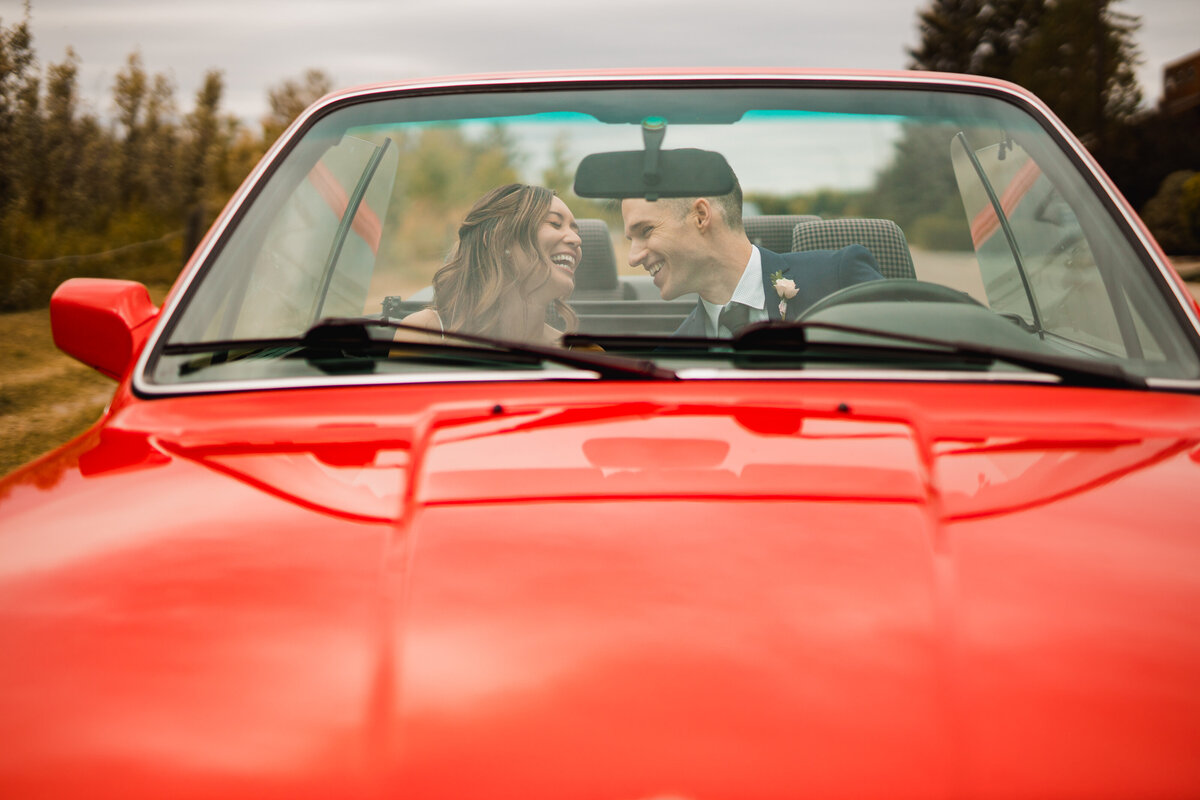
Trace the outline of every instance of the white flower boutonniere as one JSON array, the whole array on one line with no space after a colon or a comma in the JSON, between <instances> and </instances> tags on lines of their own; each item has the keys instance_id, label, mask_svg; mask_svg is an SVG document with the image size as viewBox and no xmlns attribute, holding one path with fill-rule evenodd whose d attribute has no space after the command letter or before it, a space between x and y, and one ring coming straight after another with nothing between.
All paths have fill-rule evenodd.
<instances>
[{"instance_id":1,"label":"white flower boutonniere","mask_svg":"<svg viewBox=\"0 0 1200 800\"><path fill-rule=\"evenodd\" d=\"M784 278L781 271L777 271L771 275L774 288L780 300L778 308L781 318L786 318L787 301L797 296L798 290L793 280Z\"/></svg>"}]
</instances>

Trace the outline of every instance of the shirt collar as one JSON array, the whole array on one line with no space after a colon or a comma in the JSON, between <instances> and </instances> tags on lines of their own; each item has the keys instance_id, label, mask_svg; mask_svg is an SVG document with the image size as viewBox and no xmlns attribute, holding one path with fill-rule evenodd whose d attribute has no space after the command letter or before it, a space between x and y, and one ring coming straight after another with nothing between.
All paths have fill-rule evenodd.
<instances>
[{"instance_id":1,"label":"shirt collar","mask_svg":"<svg viewBox=\"0 0 1200 800\"><path fill-rule=\"evenodd\" d=\"M752 245L751 255L729 302L738 302L762 312L765 308L765 296L762 277L761 254L757 246ZM701 297L700 301L707 317L707 328L711 336L716 334L718 315L728 304L713 304Z\"/></svg>"}]
</instances>

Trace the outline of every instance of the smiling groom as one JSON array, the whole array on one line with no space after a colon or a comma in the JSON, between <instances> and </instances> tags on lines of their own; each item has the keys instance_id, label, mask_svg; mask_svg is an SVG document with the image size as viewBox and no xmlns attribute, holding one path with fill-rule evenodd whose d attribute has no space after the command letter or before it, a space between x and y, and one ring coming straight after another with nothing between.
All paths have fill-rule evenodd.
<instances>
[{"instance_id":1,"label":"smiling groom","mask_svg":"<svg viewBox=\"0 0 1200 800\"><path fill-rule=\"evenodd\" d=\"M742 226L742 190L735 177L733 191L717 197L661 199L653 202L637 198L622 201L625 236L630 242L629 265L646 269L664 300L671 300L693 291L700 296L697 305L676 331L673 336L721 338L731 336L744 325L767 320L794 319L813 302L839 289L865 281L882 279L873 255L859 244L840 249L778 254L751 244Z\"/></svg>"}]
</instances>

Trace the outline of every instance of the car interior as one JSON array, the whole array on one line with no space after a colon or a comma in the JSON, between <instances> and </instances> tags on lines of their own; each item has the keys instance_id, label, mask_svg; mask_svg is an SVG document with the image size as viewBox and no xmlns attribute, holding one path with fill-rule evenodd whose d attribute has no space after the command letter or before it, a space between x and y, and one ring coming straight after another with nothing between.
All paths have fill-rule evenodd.
<instances>
[{"instance_id":1,"label":"car interior","mask_svg":"<svg viewBox=\"0 0 1200 800\"><path fill-rule=\"evenodd\" d=\"M619 275L616 252L608 226L602 219L582 218L576 220L582 241L582 259L575 272L576 286L569 303L579 317L578 332L588 334L621 334L633 331L645 334L668 334L675 330L696 304L696 295L688 294L671 301L661 300L648 276ZM853 244L863 245L871 252L884 278L917 279L915 265L903 232L892 220L859 218L823 219L814 215L756 215L743 218L744 231L753 244L775 252L795 252L813 250L837 250ZM383 316L399 320L426 307L432 298L432 289L427 287L406 299L392 294L384 298L381 311Z\"/></svg>"}]
</instances>

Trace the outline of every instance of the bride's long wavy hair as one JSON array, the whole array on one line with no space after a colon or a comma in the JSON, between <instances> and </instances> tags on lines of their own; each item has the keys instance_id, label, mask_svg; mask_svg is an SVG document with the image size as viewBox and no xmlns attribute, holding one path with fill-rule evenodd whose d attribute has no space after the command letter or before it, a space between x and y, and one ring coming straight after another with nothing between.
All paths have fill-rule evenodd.
<instances>
[{"instance_id":1,"label":"bride's long wavy hair","mask_svg":"<svg viewBox=\"0 0 1200 800\"><path fill-rule=\"evenodd\" d=\"M527 328L531 311L525 295L531 288L535 290L551 279L552 264L539 253L538 231L547 216L554 193L547 188L513 183L496 188L479 199L468 213L458 230L458 239L446 261L433 277L434 305L447 329L507 338L520 337ZM554 299L552 308L570 329L578 318L562 299ZM527 263L529 254L535 255L534 268L522 270L519 264ZM542 309L533 312L543 317Z\"/></svg>"}]
</instances>

